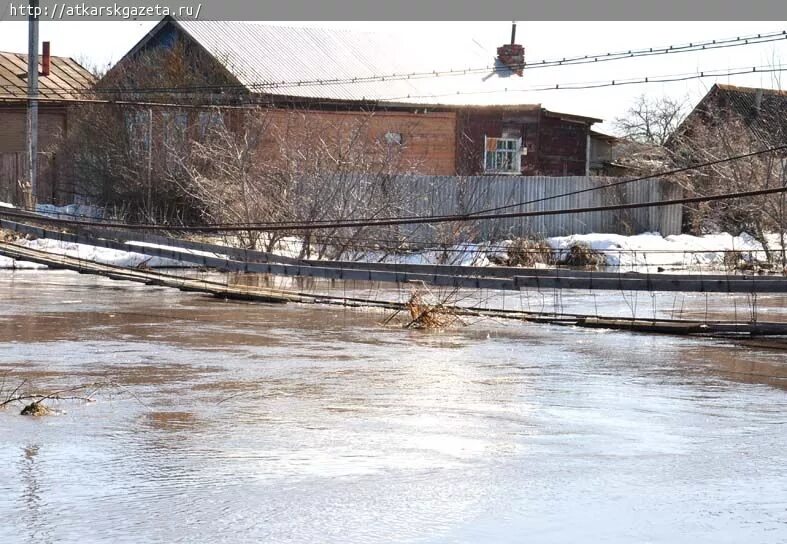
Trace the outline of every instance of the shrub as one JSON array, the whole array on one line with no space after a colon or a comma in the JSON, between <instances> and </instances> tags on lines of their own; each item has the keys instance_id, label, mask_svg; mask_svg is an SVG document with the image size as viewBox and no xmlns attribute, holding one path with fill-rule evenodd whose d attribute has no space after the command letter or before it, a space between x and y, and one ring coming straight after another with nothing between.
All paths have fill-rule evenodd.
<instances>
[{"instance_id":1,"label":"shrub","mask_svg":"<svg viewBox=\"0 0 787 544\"><path fill-rule=\"evenodd\" d=\"M566 255L560 262L560 264L570 266L596 268L607 266L606 258L604 254L592 249L587 243L581 242L576 242L570 246Z\"/></svg>"}]
</instances>

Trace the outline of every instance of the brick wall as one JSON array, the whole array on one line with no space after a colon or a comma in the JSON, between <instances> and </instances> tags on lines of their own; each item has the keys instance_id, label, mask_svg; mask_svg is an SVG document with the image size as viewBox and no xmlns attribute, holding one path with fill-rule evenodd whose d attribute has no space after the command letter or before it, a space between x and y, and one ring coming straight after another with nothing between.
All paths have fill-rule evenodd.
<instances>
[{"instance_id":1,"label":"brick wall","mask_svg":"<svg viewBox=\"0 0 787 544\"><path fill-rule=\"evenodd\" d=\"M456 144L455 139L455 114L451 112L421 113L399 112L378 112L372 113L347 111L343 112L274 110L268 114L271 119L271 137L264 142L272 146L275 132L279 138L286 138L294 146L307 145L317 137L339 148L368 149L371 154L389 148L398 155L397 166L400 173L411 172L430 175L451 175L455 173ZM353 137L361 139L353 144L347 140ZM393 139L401 137L400 143ZM385 137L390 133L389 140Z\"/></svg>"},{"instance_id":2,"label":"brick wall","mask_svg":"<svg viewBox=\"0 0 787 544\"><path fill-rule=\"evenodd\" d=\"M581 122L570 121L543 114L540 108L524 107L519 111L511 108L503 110L480 108L467 108L458 113L456 137L458 144L456 169L459 175L474 175L483 174L484 136L493 137L521 137L523 145L527 147L527 154L521 157L521 174L526 175L544 175L551 176L584 175L585 171L587 136L589 132L589 125Z\"/></svg>"},{"instance_id":3,"label":"brick wall","mask_svg":"<svg viewBox=\"0 0 787 544\"><path fill-rule=\"evenodd\" d=\"M586 150L589 127L583 124L542 116L539 138L540 148L538 158L538 167L542 175L569 176L581 176L586 174Z\"/></svg>"},{"instance_id":4,"label":"brick wall","mask_svg":"<svg viewBox=\"0 0 787 544\"><path fill-rule=\"evenodd\" d=\"M355 154L364 153L366 158L391 156L390 163L396 173L414 173L428 175L455 175L456 149L454 112L436 112L432 113L335 111L288 109L261 109L258 115L265 134L260 144L266 159L274 159L282 155L281 146L286 146L288 153L295 157L294 150L317 146L338 157L341 150L352 150ZM185 109L188 138L200 139L200 109ZM161 109L154 112L154 149L164 149L163 113L171 110ZM248 110L231 110L223 115L224 122L231 130L240 131L243 117L248 114Z\"/></svg>"}]
</instances>

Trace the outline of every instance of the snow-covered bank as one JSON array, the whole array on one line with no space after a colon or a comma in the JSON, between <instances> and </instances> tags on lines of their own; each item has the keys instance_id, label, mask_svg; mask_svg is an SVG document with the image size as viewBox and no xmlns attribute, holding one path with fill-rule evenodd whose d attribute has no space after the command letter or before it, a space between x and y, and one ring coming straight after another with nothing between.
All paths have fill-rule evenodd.
<instances>
[{"instance_id":1,"label":"snow-covered bank","mask_svg":"<svg viewBox=\"0 0 787 544\"><path fill-rule=\"evenodd\" d=\"M49 239L23 240L16 241L21 245L34 249L109 265L128 267L138 267L143 266L153 268L176 267L191 267L196 265L179 261L150 256L140 253L123 251L97 247L83 244L69 243ZM0 268L31 269L47 268L42 265L21 261L17 261L4 257L0 257Z\"/></svg>"},{"instance_id":2,"label":"snow-covered bank","mask_svg":"<svg viewBox=\"0 0 787 544\"><path fill-rule=\"evenodd\" d=\"M767 260L761 243L745 233L735 236L725 233L700 236L678 235L663 237L658 233L650 233L628 236L612 234L594 233L588 234L546 238L545 242L553 249L555 259L560 261L574 244L584 244L604 255L608 266L626 270L644 270L652 268L662 268L690 270L700 268L704 269L724 266L726 254L733 251L740 252L743 260L751 262L763 262ZM485 266L492 265L490 260L504 260L512 240L507 240L496 243L476 244L460 244L444 250L431 250L401 254L385 254L378 251L356 256L363 260L408 264L426 264L443 263L447 264ZM778 236L770 236L769 245L772 250L779 248Z\"/></svg>"},{"instance_id":3,"label":"snow-covered bank","mask_svg":"<svg viewBox=\"0 0 787 544\"><path fill-rule=\"evenodd\" d=\"M547 238L545 242L553 249L555 260L560 260L574 244L584 244L604 255L608 266L621 270L635 270L642 271L659 269L684 270L707 270L725 268L725 255L729 252L739 252L742 259L749 262L766 261L766 256L761 244L749 235L732 236L726 233L701 236L677 235L663 237L656 232L630 236L594 233L589 234ZM368 251L346 254L341 257L347 260L409 264L443 264L485 266L494 266L493 262L503 262L512 241L508 240L496 243L459 244L449 248L386 254L382 252ZM144 266L154 268L161 267L196 266L185 262L144 255L131 251L122 251L44 239L34 240L22 240L18 242L31 248L111 265L131 267ZM299 257L303 241L298 238L290 237L277 244L273 252L290 257ZM0 256L0 268L43 268L39 264L18 262ZM171 248L176 251L213 256L217 254L185 249ZM769 239L771 249L778 249L778 236ZM130 242L142 248L150 243Z\"/></svg>"},{"instance_id":4,"label":"snow-covered bank","mask_svg":"<svg viewBox=\"0 0 787 544\"><path fill-rule=\"evenodd\" d=\"M595 250L603 253L609 266L636 268L657 266L675 268L683 268L704 267L712 265L723 265L726 252L736 251L741 253L745 261L767 261L762 244L746 233L736 237L726 233L706 235L700 237L689 235L674 235L663 237L658 233L646 233L641 235L627 236L608 234L591 234L549 238L547 241L552 248L559 252L558 257L575 243L585 243Z\"/></svg>"},{"instance_id":5,"label":"snow-covered bank","mask_svg":"<svg viewBox=\"0 0 787 544\"><path fill-rule=\"evenodd\" d=\"M57 206L50 204L36 204L36 212L56 218L69 219L80 218L101 219L105 217L105 213L103 209L92 205L80 204L71 204L63 206Z\"/></svg>"}]
</instances>

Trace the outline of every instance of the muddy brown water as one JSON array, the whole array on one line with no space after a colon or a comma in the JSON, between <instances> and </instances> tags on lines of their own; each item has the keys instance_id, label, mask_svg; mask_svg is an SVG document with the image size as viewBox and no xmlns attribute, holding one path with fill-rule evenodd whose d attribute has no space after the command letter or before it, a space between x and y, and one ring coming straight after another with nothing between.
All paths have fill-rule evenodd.
<instances>
[{"instance_id":1,"label":"muddy brown water","mask_svg":"<svg viewBox=\"0 0 787 544\"><path fill-rule=\"evenodd\" d=\"M484 320L446 332L407 331L379 325L387 313L318 306L229 303L198 295L61 272L0 272L0 374L5 390L25 379L30 387L51 390L85 383L113 381L123 387L97 391L94 402L63 401L52 405L63 413L43 418L20 417L20 406L0 411L0 539L4 542L565 542L787 542L787 355L782 351L741 346L727 341L658 336ZM701 313L727 307L723 297L684 300L685 310ZM625 315L631 305L610 295L594 302ZM784 302L777 297L759 301L768 312L782 314ZM579 296L565 295L565 306L580 307Z\"/></svg>"}]
</instances>

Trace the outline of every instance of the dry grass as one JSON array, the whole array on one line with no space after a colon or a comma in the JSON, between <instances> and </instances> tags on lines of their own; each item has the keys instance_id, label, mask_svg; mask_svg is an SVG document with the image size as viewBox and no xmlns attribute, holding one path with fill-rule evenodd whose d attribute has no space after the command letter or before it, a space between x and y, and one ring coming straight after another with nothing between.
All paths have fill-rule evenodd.
<instances>
[{"instance_id":1,"label":"dry grass","mask_svg":"<svg viewBox=\"0 0 787 544\"><path fill-rule=\"evenodd\" d=\"M744 262L743 255L740 251L731 251L724 254L723 260L723 264L726 269L736 269Z\"/></svg>"},{"instance_id":2,"label":"dry grass","mask_svg":"<svg viewBox=\"0 0 787 544\"><path fill-rule=\"evenodd\" d=\"M747 273L766 274L772 272L774 268L773 263L761 262L755 260L751 253L744 253L740 251L729 251L724 254L723 263L724 268L728 271L734 271Z\"/></svg>"},{"instance_id":3,"label":"dry grass","mask_svg":"<svg viewBox=\"0 0 787 544\"><path fill-rule=\"evenodd\" d=\"M3 242L7 242L12 243L20 238L18 234L10 230L1 229L0 232L1 237Z\"/></svg>"},{"instance_id":4,"label":"dry grass","mask_svg":"<svg viewBox=\"0 0 787 544\"><path fill-rule=\"evenodd\" d=\"M12 230L4 229L0 229L0 238L3 242L16 243L23 240L36 240L38 237L32 234L23 234L16 232Z\"/></svg>"},{"instance_id":5,"label":"dry grass","mask_svg":"<svg viewBox=\"0 0 787 544\"><path fill-rule=\"evenodd\" d=\"M528 238L514 238L507 250L507 260L506 265L513 266L531 267L537 264L551 265L555 263L554 253L550 245L544 239Z\"/></svg>"},{"instance_id":6,"label":"dry grass","mask_svg":"<svg viewBox=\"0 0 787 544\"><path fill-rule=\"evenodd\" d=\"M724 254L724 267L727 271L748 273L755 274L766 274L773 273L775 268L773 263L758 262L751 253L744 253L740 251L729 251ZM787 270L778 270L778 272L784 274Z\"/></svg>"},{"instance_id":7,"label":"dry grass","mask_svg":"<svg viewBox=\"0 0 787 544\"><path fill-rule=\"evenodd\" d=\"M592 268L598 268L607 265L605 254L592 249L589 245L583 242L578 242L573 244L569 247L567 255L560 261L560 264L570 266Z\"/></svg>"}]
</instances>

